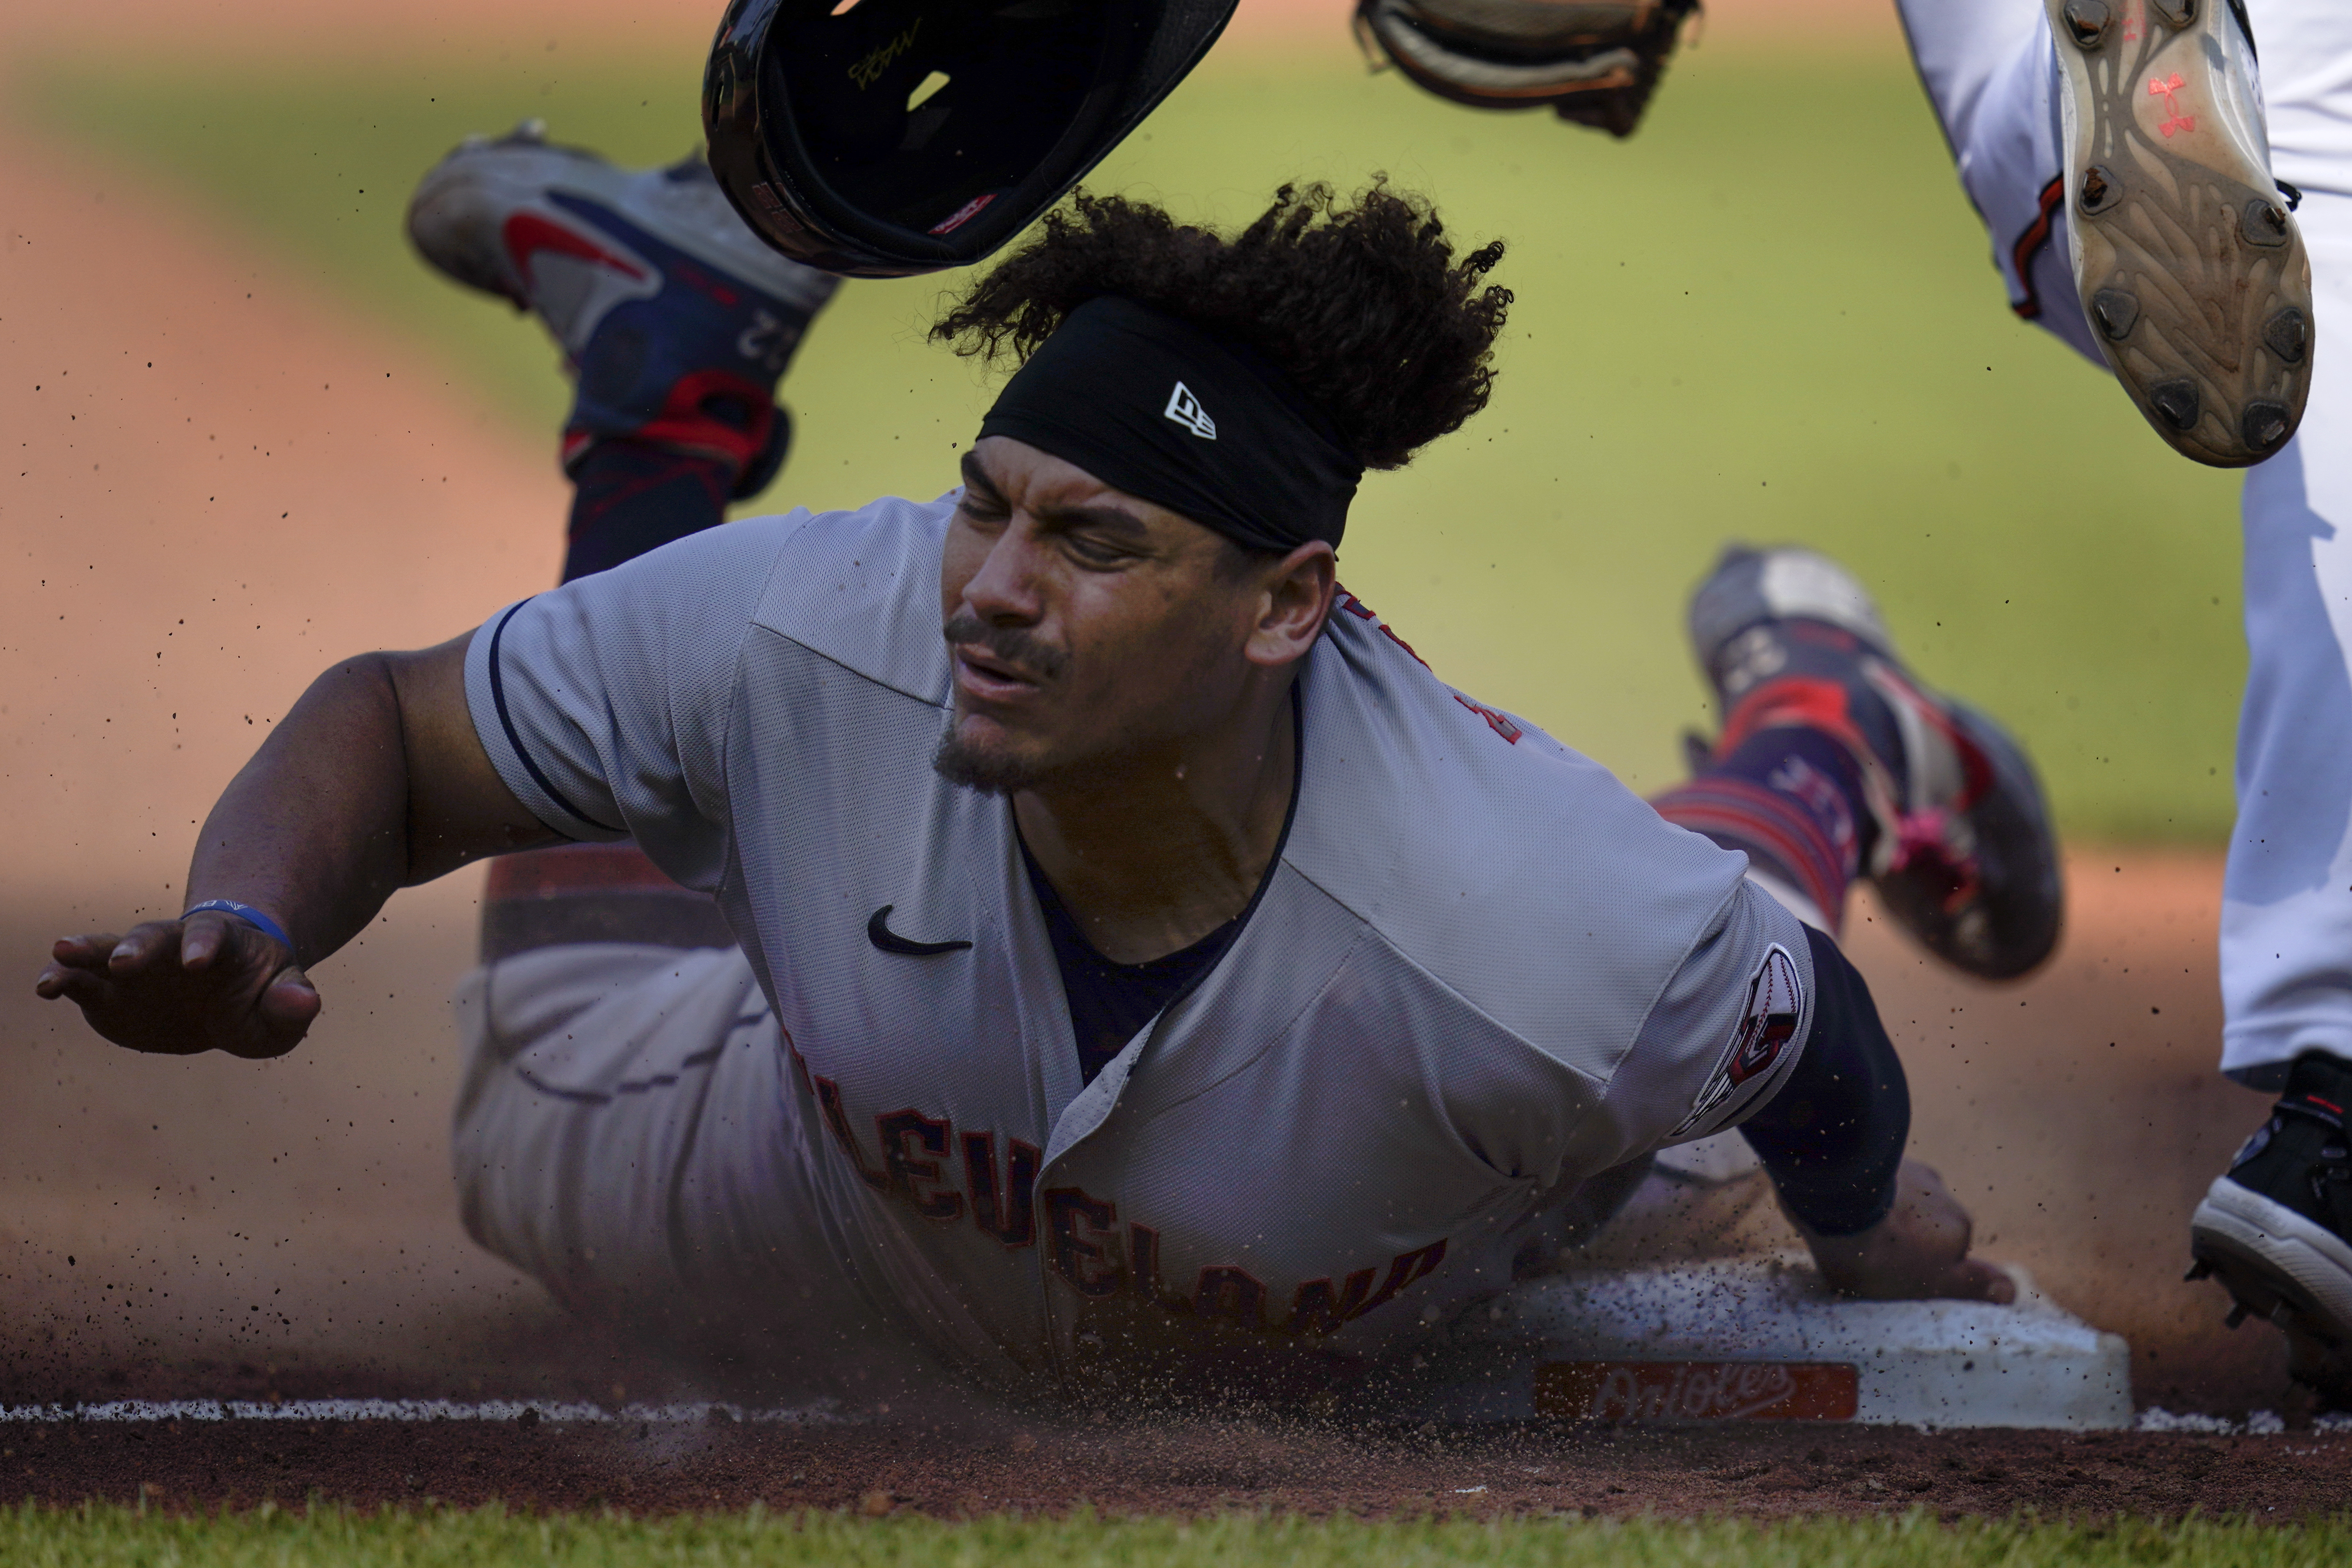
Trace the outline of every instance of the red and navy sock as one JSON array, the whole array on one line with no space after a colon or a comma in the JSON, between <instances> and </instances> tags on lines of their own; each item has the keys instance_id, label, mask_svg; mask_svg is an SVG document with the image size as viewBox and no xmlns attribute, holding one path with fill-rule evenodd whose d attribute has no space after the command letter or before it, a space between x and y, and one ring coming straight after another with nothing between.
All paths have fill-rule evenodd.
<instances>
[{"instance_id":1,"label":"red and navy sock","mask_svg":"<svg viewBox=\"0 0 2352 1568\"><path fill-rule=\"evenodd\" d=\"M1755 731L1709 763L1693 782L1656 796L1651 804L1668 820L1749 856L1758 870L1778 878L1811 900L1835 934L1842 922L1846 889L1868 861L1876 823L1864 805L1863 770L1848 743L1822 728L1790 724Z\"/></svg>"},{"instance_id":2,"label":"red and navy sock","mask_svg":"<svg viewBox=\"0 0 2352 1568\"><path fill-rule=\"evenodd\" d=\"M575 489L562 580L566 582L611 568L641 554L721 522L736 476L727 462L715 456L688 454L658 445L624 438L599 439L576 459L572 470Z\"/></svg>"}]
</instances>

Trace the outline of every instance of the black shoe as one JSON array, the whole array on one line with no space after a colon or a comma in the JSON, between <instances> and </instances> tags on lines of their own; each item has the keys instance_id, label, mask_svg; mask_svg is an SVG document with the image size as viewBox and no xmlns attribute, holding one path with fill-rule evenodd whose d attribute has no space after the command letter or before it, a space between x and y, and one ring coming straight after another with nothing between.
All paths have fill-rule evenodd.
<instances>
[{"instance_id":1,"label":"black shoe","mask_svg":"<svg viewBox=\"0 0 2352 1568\"><path fill-rule=\"evenodd\" d=\"M2296 1350L2291 1372L2340 1400L2352 1401L2352 1146L2347 1146L2347 1110L2352 1108L2352 1062L2311 1051L2297 1058L2274 1112L2243 1146L2228 1173L2215 1180L2192 1218L2193 1278L2217 1277L2233 1297L2232 1327L2249 1314L2264 1317L2286 1330Z\"/></svg>"}]
</instances>

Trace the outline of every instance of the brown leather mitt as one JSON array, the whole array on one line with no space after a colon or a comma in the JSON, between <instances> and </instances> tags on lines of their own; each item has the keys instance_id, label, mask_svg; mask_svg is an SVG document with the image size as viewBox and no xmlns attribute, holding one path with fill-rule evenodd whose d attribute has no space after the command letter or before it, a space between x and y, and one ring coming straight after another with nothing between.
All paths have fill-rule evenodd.
<instances>
[{"instance_id":1,"label":"brown leather mitt","mask_svg":"<svg viewBox=\"0 0 2352 1568\"><path fill-rule=\"evenodd\" d=\"M1426 89L1456 102L1487 109L1524 109L1549 105L1563 119L1601 129L1622 138L1633 132L1679 38L1685 20L1699 9L1699 0L1358 0L1354 26L1360 44L1376 66L1385 59Z\"/></svg>"}]
</instances>

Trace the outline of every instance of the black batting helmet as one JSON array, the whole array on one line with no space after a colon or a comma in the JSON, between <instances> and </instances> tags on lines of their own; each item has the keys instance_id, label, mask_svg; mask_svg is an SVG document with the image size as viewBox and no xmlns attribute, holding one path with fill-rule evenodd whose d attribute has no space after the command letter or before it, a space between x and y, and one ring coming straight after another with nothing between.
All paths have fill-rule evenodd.
<instances>
[{"instance_id":1,"label":"black batting helmet","mask_svg":"<svg viewBox=\"0 0 2352 1568\"><path fill-rule=\"evenodd\" d=\"M978 262L1043 215L1139 122L1195 65L1222 30L1238 0L731 0L707 66L703 100L710 167L750 227L787 257L852 277L905 276Z\"/></svg>"}]
</instances>

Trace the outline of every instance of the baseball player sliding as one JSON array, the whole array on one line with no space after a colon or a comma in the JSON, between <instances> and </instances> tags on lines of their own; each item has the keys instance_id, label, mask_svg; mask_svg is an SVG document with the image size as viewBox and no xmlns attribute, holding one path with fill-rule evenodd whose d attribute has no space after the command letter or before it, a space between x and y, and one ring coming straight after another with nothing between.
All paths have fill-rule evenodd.
<instances>
[{"instance_id":1,"label":"baseball player sliding","mask_svg":"<svg viewBox=\"0 0 2352 1568\"><path fill-rule=\"evenodd\" d=\"M2047 953L2058 928L2053 847L2026 761L1994 725L1909 677L1866 594L1834 563L1799 550L1727 552L1692 603L1695 647L1721 697L1724 729L1692 783L1649 805L1531 724L1449 687L1338 579L1337 555L1363 471L1397 468L1484 406L1510 295L1486 281L1501 245L1459 256L1424 203L1377 185L1351 202L1290 189L1238 236L1181 225L1148 204L1084 196L946 311L934 336L1016 366L944 497L719 524L725 498L778 439L771 388L829 280L751 245L699 164L630 175L528 133L457 152L419 190L412 232L445 271L533 306L581 369L565 450L580 486L570 581L436 648L350 658L321 675L224 794L202 829L183 918L59 941L37 986L131 1049L271 1057L295 1048L322 1005L306 971L362 931L394 889L499 855L488 955L458 996L470 1058L456 1119L457 1184L471 1232L583 1310L724 1328L809 1366L879 1345L1006 1385L1274 1389L1345 1384L1394 1363L1472 1304L1555 1262L1572 1199L1672 1143L1740 1126L1831 1282L1859 1296L2008 1299L2007 1276L1969 1255L1969 1220L1931 1172L1902 1160L1909 1116L1901 1065L1834 931L1857 876L1932 948L1976 973L2017 973ZM676 912L709 896L724 922L714 941Z\"/></svg>"}]
</instances>

